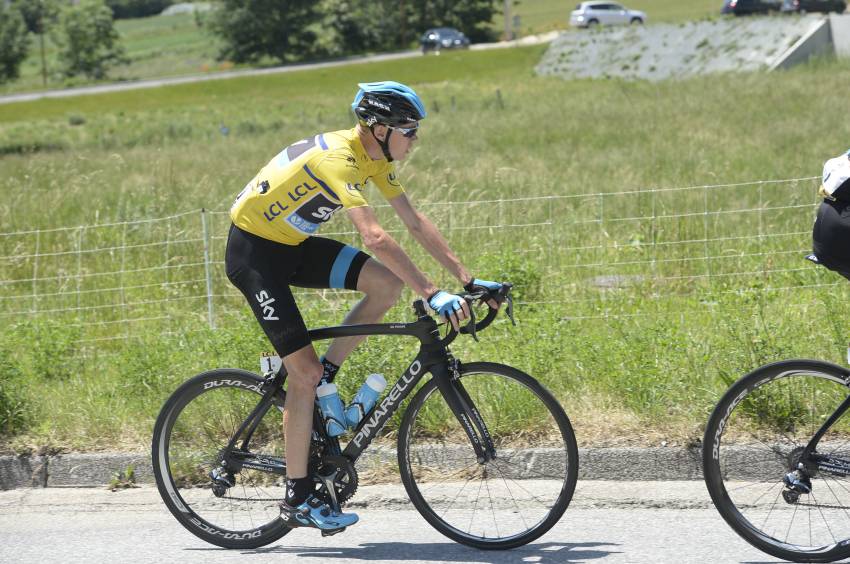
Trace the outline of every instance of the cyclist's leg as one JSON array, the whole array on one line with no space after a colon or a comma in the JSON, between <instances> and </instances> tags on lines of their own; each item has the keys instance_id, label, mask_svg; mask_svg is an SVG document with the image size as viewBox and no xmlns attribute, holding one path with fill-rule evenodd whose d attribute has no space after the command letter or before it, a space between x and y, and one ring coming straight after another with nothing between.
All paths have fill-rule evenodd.
<instances>
[{"instance_id":1,"label":"cyclist's leg","mask_svg":"<svg viewBox=\"0 0 850 564\"><path fill-rule=\"evenodd\" d=\"M287 473L286 503L282 504L281 518L290 526L309 526L327 530L340 529L357 522L358 515L333 513L329 506L312 495L312 478L307 475L310 439L312 428L316 386L323 372L289 286L305 254L304 247L283 245L257 237L232 226L228 239L225 261L227 277L244 294L258 321L283 361L288 373L287 394L283 419Z\"/></svg>"},{"instance_id":2,"label":"cyclist's leg","mask_svg":"<svg viewBox=\"0 0 850 564\"><path fill-rule=\"evenodd\" d=\"M287 478L294 480L306 477L315 398L315 391L324 370L311 343L282 358L288 374L287 396L284 411L284 429L287 466Z\"/></svg>"},{"instance_id":3,"label":"cyclist's leg","mask_svg":"<svg viewBox=\"0 0 850 564\"><path fill-rule=\"evenodd\" d=\"M309 338L305 324L288 285L304 251L300 247L284 245L263 239L232 227L228 239L225 259L227 276L244 295L261 326L285 365L288 373L287 397L284 410L284 431L288 479L306 478L315 389L323 372Z\"/></svg>"},{"instance_id":4,"label":"cyclist's leg","mask_svg":"<svg viewBox=\"0 0 850 564\"><path fill-rule=\"evenodd\" d=\"M364 298L354 306L344 319L344 324L373 323L379 322L390 308L397 302L403 288L403 282L386 267L362 251L334 240L317 237L312 237L303 243L305 249L304 258L292 280L293 285L314 288L341 288L365 292ZM359 336L334 339L330 345L325 356L332 363L340 365L350 353L365 337Z\"/></svg>"},{"instance_id":5,"label":"cyclist's leg","mask_svg":"<svg viewBox=\"0 0 850 564\"><path fill-rule=\"evenodd\" d=\"M404 283L386 267L375 259L369 258L361 270L356 289L366 294L351 310L344 319L343 324L377 323L381 321L386 313L399 300ZM335 364L340 365L361 341L365 340L365 336L354 336L356 337L338 338L333 340L327 350L325 357Z\"/></svg>"}]
</instances>

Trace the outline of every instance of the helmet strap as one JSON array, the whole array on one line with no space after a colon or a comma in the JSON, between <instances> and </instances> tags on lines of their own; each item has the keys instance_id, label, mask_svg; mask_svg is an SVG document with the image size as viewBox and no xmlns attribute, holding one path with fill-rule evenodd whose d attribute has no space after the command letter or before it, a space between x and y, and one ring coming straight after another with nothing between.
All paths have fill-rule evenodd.
<instances>
[{"instance_id":1,"label":"helmet strap","mask_svg":"<svg viewBox=\"0 0 850 564\"><path fill-rule=\"evenodd\" d=\"M392 129L388 127L386 135L383 141L377 138L375 134L374 128L376 124L373 124L369 126L370 131L374 138L381 148L384 155L388 162L392 162L393 160L389 150L389 139L392 132Z\"/></svg>"}]
</instances>

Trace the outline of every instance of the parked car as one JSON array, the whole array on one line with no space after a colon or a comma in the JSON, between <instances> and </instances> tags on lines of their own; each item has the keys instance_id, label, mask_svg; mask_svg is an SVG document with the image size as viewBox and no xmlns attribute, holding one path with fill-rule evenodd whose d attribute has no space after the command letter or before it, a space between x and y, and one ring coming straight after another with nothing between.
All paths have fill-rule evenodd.
<instances>
[{"instance_id":1,"label":"parked car","mask_svg":"<svg viewBox=\"0 0 850 564\"><path fill-rule=\"evenodd\" d=\"M420 43L423 53L427 53L430 50L438 51L442 49L467 48L471 41L460 31L453 28L444 27L442 28L436 28L427 30L420 39Z\"/></svg>"},{"instance_id":2,"label":"parked car","mask_svg":"<svg viewBox=\"0 0 850 564\"><path fill-rule=\"evenodd\" d=\"M577 27L592 27L598 25L616 25L641 24L645 23L647 17L644 12L629 9L617 3L593 1L579 3L570 16L570 25Z\"/></svg>"},{"instance_id":3,"label":"parked car","mask_svg":"<svg viewBox=\"0 0 850 564\"><path fill-rule=\"evenodd\" d=\"M845 0L784 0L780 10L783 12L821 12L826 13L830 12L843 13L847 7Z\"/></svg>"},{"instance_id":4,"label":"parked car","mask_svg":"<svg viewBox=\"0 0 850 564\"><path fill-rule=\"evenodd\" d=\"M765 14L780 10L781 6L782 0L725 0L720 14L731 14L738 16L756 14Z\"/></svg>"}]
</instances>

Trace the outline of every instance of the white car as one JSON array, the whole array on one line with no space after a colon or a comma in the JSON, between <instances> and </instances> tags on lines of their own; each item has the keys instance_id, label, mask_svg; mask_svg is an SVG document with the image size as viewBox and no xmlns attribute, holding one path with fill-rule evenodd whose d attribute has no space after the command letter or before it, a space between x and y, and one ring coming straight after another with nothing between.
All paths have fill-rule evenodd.
<instances>
[{"instance_id":1,"label":"white car","mask_svg":"<svg viewBox=\"0 0 850 564\"><path fill-rule=\"evenodd\" d=\"M578 4L570 16L570 25L577 27L590 27L598 25L619 25L642 24L647 20L644 12L628 9L618 3L599 1L589 1Z\"/></svg>"}]
</instances>

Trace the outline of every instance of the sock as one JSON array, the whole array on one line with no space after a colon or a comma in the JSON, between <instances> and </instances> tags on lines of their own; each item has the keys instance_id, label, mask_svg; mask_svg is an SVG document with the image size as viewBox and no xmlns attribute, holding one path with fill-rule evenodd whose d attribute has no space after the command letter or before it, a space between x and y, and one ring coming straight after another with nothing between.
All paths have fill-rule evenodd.
<instances>
[{"instance_id":1,"label":"sock","mask_svg":"<svg viewBox=\"0 0 850 564\"><path fill-rule=\"evenodd\" d=\"M311 492L313 485L312 479L308 477L303 478L287 479L286 484L285 502L291 507L296 507L304 502Z\"/></svg>"},{"instance_id":2,"label":"sock","mask_svg":"<svg viewBox=\"0 0 850 564\"><path fill-rule=\"evenodd\" d=\"M340 368L341 367L329 361L323 356L319 359L323 366L323 372L322 381L328 383L332 383L336 375Z\"/></svg>"}]
</instances>

